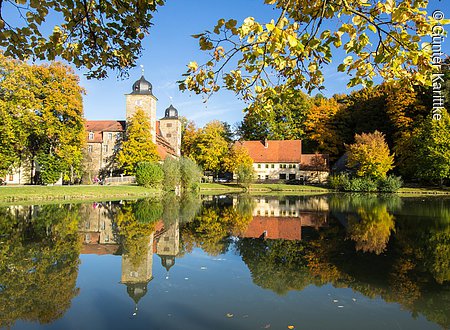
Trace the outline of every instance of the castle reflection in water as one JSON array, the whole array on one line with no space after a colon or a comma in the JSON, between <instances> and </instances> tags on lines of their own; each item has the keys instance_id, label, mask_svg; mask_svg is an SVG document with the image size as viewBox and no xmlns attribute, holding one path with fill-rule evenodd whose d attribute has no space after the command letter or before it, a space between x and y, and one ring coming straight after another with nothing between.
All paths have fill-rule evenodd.
<instances>
[{"instance_id":1,"label":"castle reflection in water","mask_svg":"<svg viewBox=\"0 0 450 330\"><path fill-rule=\"evenodd\" d=\"M120 209L120 203L105 203L83 204L83 218L79 225L79 231L82 242L81 254L111 255L122 255L121 281L127 288L127 292L137 305L138 301L146 294L148 284L152 279L153 257L156 253L161 259L162 266L169 272L180 252L180 219L171 219L170 223L161 219L155 224L155 229L146 239L146 255L140 258L138 263L132 260L126 252L122 251L117 232L115 217ZM302 240L302 230L328 226L329 208L326 199L319 196L315 198L300 199L296 198L262 197L254 198L251 207L252 219L241 236L245 238L280 239L289 240ZM238 197L220 196L208 196L203 199L205 204L214 204L234 206L238 203Z\"/></svg>"}]
</instances>

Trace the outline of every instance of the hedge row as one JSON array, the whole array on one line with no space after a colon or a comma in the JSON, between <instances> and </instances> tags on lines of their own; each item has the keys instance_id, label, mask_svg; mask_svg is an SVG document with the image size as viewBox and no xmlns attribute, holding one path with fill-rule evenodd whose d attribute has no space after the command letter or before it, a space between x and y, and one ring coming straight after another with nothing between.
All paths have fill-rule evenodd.
<instances>
[{"instance_id":1,"label":"hedge row","mask_svg":"<svg viewBox=\"0 0 450 330\"><path fill-rule=\"evenodd\" d=\"M403 182L401 178L393 175L390 175L382 179L374 180L368 177L356 177L352 178L347 174L340 174L329 177L329 184L330 188L340 191L355 192L395 192L402 187Z\"/></svg>"}]
</instances>

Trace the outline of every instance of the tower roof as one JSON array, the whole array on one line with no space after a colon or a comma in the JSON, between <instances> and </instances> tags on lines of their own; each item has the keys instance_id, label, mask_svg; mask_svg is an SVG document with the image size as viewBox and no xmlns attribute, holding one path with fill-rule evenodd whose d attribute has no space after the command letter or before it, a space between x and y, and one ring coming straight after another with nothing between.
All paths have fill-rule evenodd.
<instances>
[{"instance_id":1,"label":"tower roof","mask_svg":"<svg viewBox=\"0 0 450 330\"><path fill-rule=\"evenodd\" d=\"M144 76L142 75L140 79L135 82L132 87L132 90L131 94L146 95L153 95L152 92L152 84L146 80Z\"/></svg>"},{"instance_id":2,"label":"tower roof","mask_svg":"<svg viewBox=\"0 0 450 330\"><path fill-rule=\"evenodd\" d=\"M165 115L163 119L178 119L178 110L171 104L165 111Z\"/></svg>"}]
</instances>

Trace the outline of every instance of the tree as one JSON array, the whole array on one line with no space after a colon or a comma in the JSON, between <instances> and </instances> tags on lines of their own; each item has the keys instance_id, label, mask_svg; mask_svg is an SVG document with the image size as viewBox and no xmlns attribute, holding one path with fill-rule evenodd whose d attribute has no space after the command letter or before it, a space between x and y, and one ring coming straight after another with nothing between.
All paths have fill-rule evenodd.
<instances>
[{"instance_id":1,"label":"tree","mask_svg":"<svg viewBox=\"0 0 450 330\"><path fill-rule=\"evenodd\" d=\"M390 150L385 141L382 133L376 131L373 133L362 133L361 135L355 134L355 143L347 146L348 152L348 163L349 167L355 167L357 176L369 176L375 178L385 178L387 172L393 168L393 164L394 156L390 154Z\"/></svg>"},{"instance_id":2,"label":"tree","mask_svg":"<svg viewBox=\"0 0 450 330\"><path fill-rule=\"evenodd\" d=\"M193 155L193 146L196 139L199 133L199 131L196 127L194 122L192 121L182 120L182 128L181 149L181 154L186 157L189 157L192 153Z\"/></svg>"},{"instance_id":3,"label":"tree","mask_svg":"<svg viewBox=\"0 0 450 330\"><path fill-rule=\"evenodd\" d=\"M253 163L252 159L249 155L247 149L241 145L235 143L231 148L229 152L226 156L223 161L223 168L227 171L231 172L231 173L235 172L237 168L241 165L249 166L252 167Z\"/></svg>"},{"instance_id":4,"label":"tree","mask_svg":"<svg viewBox=\"0 0 450 330\"><path fill-rule=\"evenodd\" d=\"M240 184L247 190L248 190L251 183L254 182L255 178L255 172L252 165L245 164L241 164L236 168L237 182Z\"/></svg>"},{"instance_id":5,"label":"tree","mask_svg":"<svg viewBox=\"0 0 450 330\"><path fill-rule=\"evenodd\" d=\"M383 2L362 0L265 0L266 5L274 5L277 9L278 17L265 24L257 22L253 17L247 17L239 27L235 19L228 20L220 19L213 29L196 35L201 50L208 52L209 58L205 64L199 65L193 61L189 63L186 79L180 82L180 90L187 89L208 95L224 87L235 92L245 100L257 99L265 102L268 107L272 105L271 96L302 88L310 91L323 88L323 67L331 62L334 49L342 48L348 55L338 67L338 71L345 72L353 76L348 82L348 86L365 85L369 86L373 84L373 78L379 75L386 81L402 80L405 87L414 83L431 85L428 73L432 72L431 45L420 46L427 36L431 35L435 26L449 23L441 17L433 17L426 12L428 1L405 0L399 1L387 0ZM236 63L236 67L228 70L227 64ZM334 31L326 28L331 25L335 27Z\"/></svg>"},{"instance_id":6,"label":"tree","mask_svg":"<svg viewBox=\"0 0 450 330\"><path fill-rule=\"evenodd\" d=\"M192 146L192 152L189 156L193 158L203 169L218 173L222 168L223 159L228 152L228 143L224 136L226 132L223 123L219 121L213 121L206 124L204 128L200 130Z\"/></svg>"},{"instance_id":7,"label":"tree","mask_svg":"<svg viewBox=\"0 0 450 330\"><path fill-rule=\"evenodd\" d=\"M170 158L172 157L167 157L164 161L162 165L162 169L164 173L164 177L163 184L164 189L170 191L176 190L176 187L180 186L181 182L181 173L180 162L176 159Z\"/></svg>"},{"instance_id":8,"label":"tree","mask_svg":"<svg viewBox=\"0 0 450 330\"><path fill-rule=\"evenodd\" d=\"M349 131L346 126L348 123L348 116L345 107L339 104L340 96L336 96L330 99L318 96L315 96L311 107L304 124L306 135L306 141L312 149L329 154L332 159L335 159L341 155L344 151L345 133Z\"/></svg>"},{"instance_id":9,"label":"tree","mask_svg":"<svg viewBox=\"0 0 450 330\"><path fill-rule=\"evenodd\" d=\"M82 94L84 90L78 85L79 79L69 67L57 62L47 65L29 65L24 62L13 60L0 54L0 69L2 76L0 83L0 120L1 124L0 133L2 148L0 148L0 159L5 160L2 170L14 166L33 165L35 161L41 161L46 163L42 170L57 168L59 172L58 177L64 172L71 181L81 172L82 151L85 141L85 136L82 101ZM48 183L53 183L55 175L50 175Z\"/></svg>"},{"instance_id":10,"label":"tree","mask_svg":"<svg viewBox=\"0 0 450 330\"><path fill-rule=\"evenodd\" d=\"M266 138L272 140L285 140L302 139L305 137L304 126L304 122L311 106L309 98L303 92L298 92L293 95L284 96L280 95L272 97L273 105L269 107L263 107L265 106L257 101L244 110L245 114L244 119L241 123L238 131L242 139L247 140L262 140Z\"/></svg>"},{"instance_id":11,"label":"tree","mask_svg":"<svg viewBox=\"0 0 450 330\"><path fill-rule=\"evenodd\" d=\"M434 120L429 117L421 122L417 126L409 136L401 141L404 143L398 148L402 151L400 155L399 162L407 162L402 169L408 176L419 178L426 181L437 181L442 185L445 179L450 179L450 117L447 111L443 110L441 120Z\"/></svg>"},{"instance_id":12,"label":"tree","mask_svg":"<svg viewBox=\"0 0 450 330\"><path fill-rule=\"evenodd\" d=\"M126 174L134 174L136 171L136 167L139 162L154 162L160 159L155 143L153 143L150 128L150 120L142 109L138 109L129 120L127 124L127 128L125 140L122 144L122 148L117 155L117 162Z\"/></svg>"},{"instance_id":13,"label":"tree","mask_svg":"<svg viewBox=\"0 0 450 330\"><path fill-rule=\"evenodd\" d=\"M88 77L103 78L107 76L107 69L113 69L121 72L136 65L136 61L142 50L142 40L148 34L153 14L159 6L164 5L164 0L139 1L135 0L124 2L88 2L83 0L67 1L22 1L0 1L0 47L4 48L5 55L24 60L53 60L58 56L80 68L84 67L89 70ZM50 20L48 16L56 17L61 20L52 28L47 24ZM21 22L16 26L12 25L14 21Z\"/></svg>"},{"instance_id":14,"label":"tree","mask_svg":"<svg viewBox=\"0 0 450 330\"><path fill-rule=\"evenodd\" d=\"M193 191L197 190L199 184L202 177L203 173L201 169L191 158L181 157L179 162L180 162L181 181L181 185L184 192Z\"/></svg>"}]
</instances>

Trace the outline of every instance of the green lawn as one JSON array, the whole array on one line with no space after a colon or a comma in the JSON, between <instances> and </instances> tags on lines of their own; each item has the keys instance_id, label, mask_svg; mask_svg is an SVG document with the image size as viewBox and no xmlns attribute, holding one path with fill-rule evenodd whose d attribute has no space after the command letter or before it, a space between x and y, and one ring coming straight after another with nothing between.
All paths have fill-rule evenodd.
<instances>
[{"instance_id":1,"label":"green lawn","mask_svg":"<svg viewBox=\"0 0 450 330\"><path fill-rule=\"evenodd\" d=\"M76 200L117 199L137 197L153 196L159 194L159 190L141 187L133 185L110 186L90 185L78 185L74 186L4 186L0 187L0 202L25 201L33 200L35 201L58 200Z\"/></svg>"}]
</instances>

